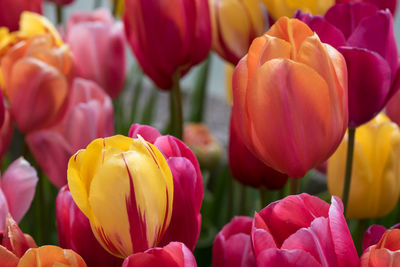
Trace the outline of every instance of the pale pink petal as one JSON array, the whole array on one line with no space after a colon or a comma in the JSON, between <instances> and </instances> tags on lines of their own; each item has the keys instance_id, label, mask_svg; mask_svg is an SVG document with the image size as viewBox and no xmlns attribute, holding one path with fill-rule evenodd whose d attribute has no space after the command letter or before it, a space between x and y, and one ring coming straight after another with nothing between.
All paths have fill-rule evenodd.
<instances>
[{"instance_id":1,"label":"pale pink petal","mask_svg":"<svg viewBox=\"0 0 400 267\"><path fill-rule=\"evenodd\" d=\"M6 218L9 211L7 200L2 190L0 188L0 231L3 230L4 230L5 226Z\"/></svg>"}]
</instances>

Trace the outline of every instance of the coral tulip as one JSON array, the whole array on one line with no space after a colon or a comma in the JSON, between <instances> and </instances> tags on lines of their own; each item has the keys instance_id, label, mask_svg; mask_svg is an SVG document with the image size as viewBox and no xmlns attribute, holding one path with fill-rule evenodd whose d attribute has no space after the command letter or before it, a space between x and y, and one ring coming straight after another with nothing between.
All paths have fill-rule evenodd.
<instances>
[{"instance_id":1,"label":"coral tulip","mask_svg":"<svg viewBox=\"0 0 400 267\"><path fill-rule=\"evenodd\" d=\"M181 1L177 0L164 1L158 0L125 0L125 6L124 23L128 41L135 55L143 70L155 83L161 89L170 89L173 84L173 76L177 75L181 77L189 71L191 67L203 61L208 55L211 45L211 27L208 0Z\"/></svg>"},{"instance_id":2,"label":"coral tulip","mask_svg":"<svg viewBox=\"0 0 400 267\"><path fill-rule=\"evenodd\" d=\"M20 17L24 10L38 13L42 13L42 0L2 0L0 3L0 27L2 26L7 27L10 31L14 31L18 29L19 25Z\"/></svg>"},{"instance_id":3,"label":"coral tulip","mask_svg":"<svg viewBox=\"0 0 400 267\"><path fill-rule=\"evenodd\" d=\"M387 102L394 94L400 86L400 72L398 61L398 52L393 27L393 21L391 13L387 10L380 10L374 5L367 3L348 3L346 4L337 4L328 10L324 17L316 16L314 17L308 14L298 13L296 17L306 22L320 37L322 41L330 44L339 50L345 58L348 69L348 79L349 96L348 100L349 110L349 127L354 128L370 120L383 109Z\"/></svg>"},{"instance_id":4,"label":"coral tulip","mask_svg":"<svg viewBox=\"0 0 400 267\"><path fill-rule=\"evenodd\" d=\"M123 88L126 75L126 66L125 39L123 24L120 22L115 22L108 10L104 9L99 9L90 13L82 12L75 12L71 14L67 23L66 41L69 45L74 56L77 76L97 82L112 98L116 98Z\"/></svg>"},{"instance_id":5,"label":"coral tulip","mask_svg":"<svg viewBox=\"0 0 400 267\"><path fill-rule=\"evenodd\" d=\"M125 259L122 267L134 267L138 266L145 267L161 266L166 267L197 267L196 261L192 253L184 244L177 242L171 242L166 246L162 248L156 248L150 249L142 253L137 253L132 255Z\"/></svg>"},{"instance_id":6,"label":"coral tulip","mask_svg":"<svg viewBox=\"0 0 400 267\"><path fill-rule=\"evenodd\" d=\"M112 137L97 139L71 157L68 166L68 184L74 201L81 210L89 219L93 233L101 245L113 255L124 258L134 253L142 252L157 245L165 233L171 220L174 189L171 171L166 160L160 151L153 145L141 138L135 139L118 135Z\"/></svg>"},{"instance_id":7,"label":"coral tulip","mask_svg":"<svg viewBox=\"0 0 400 267\"><path fill-rule=\"evenodd\" d=\"M51 267L55 266L76 267L87 267L84 261L78 254L71 250L67 250L56 246L50 246L48 245L37 248L33 248L27 251L20 259L17 267Z\"/></svg>"},{"instance_id":8,"label":"coral tulip","mask_svg":"<svg viewBox=\"0 0 400 267\"><path fill-rule=\"evenodd\" d=\"M224 59L235 65L236 65L241 58L246 55L249 47L254 38L259 37L266 29L266 19L260 0L236 0L232 1L222 0L209 0L211 20L212 24L212 49L220 55Z\"/></svg>"},{"instance_id":9,"label":"coral tulip","mask_svg":"<svg viewBox=\"0 0 400 267\"><path fill-rule=\"evenodd\" d=\"M335 0L307 0L303 1L281 0L263 0L268 12L272 17L272 18L276 20L284 16L292 17L296 10L300 9L305 12L309 12L316 15L323 15L335 2Z\"/></svg>"},{"instance_id":10,"label":"coral tulip","mask_svg":"<svg viewBox=\"0 0 400 267\"><path fill-rule=\"evenodd\" d=\"M255 213L252 232L251 231L254 252L256 257L258 266L268 266L272 267L277 266L321 266L356 267L360 263L345 219L343 215L343 206L341 200L336 197L332 197L330 205L318 198L307 194L300 195L292 195L271 204L265 208L259 213Z\"/></svg>"},{"instance_id":11,"label":"coral tulip","mask_svg":"<svg viewBox=\"0 0 400 267\"><path fill-rule=\"evenodd\" d=\"M263 186L266 188L274 190L282 188L286 183L288 179L288 176L273 169L266 165L261 161L247 148L238 135L235 120L231 119L230 126L229 149L229 167L234 178L243 184L255 187L259 187Z\"/></svg>"},{"instance_id":12,"label":"coral tulip","mask_svg":"<svg viewBox=\"0 0 400 267\"><path fill-rule=\"evenodd\" d=\"M239 135L248 148L267 165L292 177L302 177L312 168L325 161L335 150L340 143L347 127L348 118L347 103L347 68L343 57L339 52L329 45L321 43L317 35L313 33L307 25L295 19L290 19L283 17L276 22L266 34L254 40L249 50L248 56L243 58L236 67L233 79L233 118L236 122Z\"/></svg>"},{"instance_id":13,"label":"coral tulip","mask_svg":"<svg viewBox=\"0 0 400 267\"><path fill-rule=\"evenodd\" d=\"M28 210L34 197L36 186L38 179L36 171L24 158L20 157L11 164L1 177L0 182L0 229L4 229L4 223L9 212L18 223L20 221Z\"/></svg>"},{"instance_id":14,"label":"coral tulip","mask_svg":"<svg viewBox=\"0 0 400 267\"><path fill-rule=\"evenodd\" d=\"M336 3L349 3L364 2L371 3L375 5L380 9L384 9L388 8L394 16L395 12L396 14L397 4L397 0L336 0Z\"/></svg>"},{"instance_id":15,"label":"coral tulip","mask_svg":"<svg viewBox=\"0 0 400 267\"><path fill-rule=\"evenodd\" d=\"M368 123L357 128L355 139L353 164L348 207L346 217L351 218L376 218L384 216L390 212L396 205L400 195L400 170L397 164L398 159L400 156L400 130L398 126L390 121L385 115L380 114ZM328 189L332 195L341 196L344 182L345 164L344 158L347 152L347 147L348 141L347 134L338 149L328 161Z\"/></svg>"},{"instance_id":16,"label":"coral tulip","mask_svg":"<svg viewBox=\"0 0 400 267\"><path fill-rule=\"evenodd\" d=\"M69 158L78 150L84 148L94 139L113 135L114 129L113 108L111 98L99 87L95 83L80 78L76 78L69 93L69 103L65 113L61 120L55 125L49 128L31 133L26 136L26 141L36 160L40 166L55 186L61 187L67 183L67 167Z\"/></svg>"},{"instance_id":17,"label":"coral tulip","mask_svg":"<svg viewBox=\"0 0 400 267\"><path fill-rule=\"evenodd\" d=\"M400 266L400 229L393 229L385 232L379 242L375 245L369 247L363 254L360 260L360 267L373 267Z\"/></svg>"},{"instance_id":18,"label":"coral tulip","mask_svg":"<svg viewBox=\"0 0 400 267\"><path fill-rule=\"evenodd\" d=\"M180 140L172 136L163 136L154 128L145 125L133 124L130 129L129 134L130 137L137 138L139 135L159 149L163 153L172 172L174 186L173 207L171 221L170 225L160 243L160 245L166 245L173 241L178 241L184 243L189 249L194 250L196 244L200 234L201 224L201 216L200 211L203 199L203 181L199 165L195 156L191 150Z\"/></svg>"},{"instance_id":19,"label":"coral tulip","mask_svg":"<svg viewBox=\"0 0 400 267\"><path fill-rule=\"evenodd\" d=\"M89 221L86 216L82 213L73 200L70 192L67 186L65 186L59 190L56 202L57 220L57 225L59 241L60 246L63 248L71 249L80 255L85 261L88 267L120 267L123 261L123 260L108 253L98 242L92 232Z\"/></svg>"},{"instance_id":20,"label":"coral tulip","mask_svg":"<svg viewBox=\"0 0 400 267\"><path fill-rule=\"evenodd\" d=\"M256 267L256 262L251 243L250 235L252 227L252 218L242 216L244 217L235 217L219 232L214 241L213 250L212 267Z\"/></svg>"}]
</instances>

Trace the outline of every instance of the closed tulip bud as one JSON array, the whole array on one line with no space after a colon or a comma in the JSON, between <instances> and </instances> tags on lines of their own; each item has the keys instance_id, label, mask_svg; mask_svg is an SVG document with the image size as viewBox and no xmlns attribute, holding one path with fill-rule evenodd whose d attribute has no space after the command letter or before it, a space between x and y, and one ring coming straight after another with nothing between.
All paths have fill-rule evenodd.
<instances>
[{"instance_id":1,"label":"closed tulip bud","mask_svg":"<svg viewBox=\"0 0 400 267\"><path fill-rule=\"evenodd\" d=\"M57 224L59 243L62 248L71 249L81 256L89 267L120 267L122 263L122 259L116 257L108 253L98 242L92 232L88 218L83 214L73 201L71 194L67 186L63 186L59 191L56 202Z\"/></svg>"},{"instance_id":2,"label":"closed tulip bud","mask_svg":"<svg viewBox=\"0 0 400 267\"><path fill-rule=\"evenodd\" d=\"M126 66L125 39L123 26L121 22L115 22L108 10L104 9L99 9L89 13L85 12L76 12L71 15L67 23L66 41L70 47L75 60L76 76L95 81L101 87L113 98L117 97L123 88L126 75Z\"/></svg>"},{"instance_id":3,"label":"closed tulip bud","mask_svg":"<svg viewBox=\"0 0 400 267\"><path fill-rule=\"evenodd\" d=\"M198 0L188 1L172 0L168 1L154 0L125 0L125 6L124 23L128 41L144 73L148 75L159 88L169 90L173 84L173 76L177 74L182 77L189 71L191 67L199 63L205 59L209 53L211 42L211 30L208 0Z\"/></svg>"},{"instance_id":4,"label":"closed tulip bud","mask_svg":"<svg viewBox=\"0 0 400 267\"><path fill-rule=\"evenodd\" d=\"M0 3L0 27L5 26L11 31L18 30L20 18L21 14L25 11L30 11L38 13L42 13L42 0L2 0Z\"/></svg>"},{"instance_id":5,"label":"closed tulip bud","mask_svg":"<svg viewBox=\"0 0 400 267\"><path fill-rule=\"evenodd\" d=\"M67 177L66 173L69 158L78 150L84 148L94 139L113 135L114 131L113 125L114 125L112 100L98 85L93 82L76 77L69 92L69 102L63 117L54 126L28 134L25 139L31 151L39 165L43 170L55 186L61 187L67 183Z\"/></svg>"},{"instance_id":6,"label":"closed tulip bud","mask_svg":"<svg viewBox=\"0 0 400 267\"><path fill-rule=\"evenodd\" d=\"M126 258L122 266L123 267L134 267L138 266L145 267L161 266L166 267L197 267L196 261L192 253L183 243L176 242L172 242L162 248L153 248L141 253L137 253L130 256Z\"/></svg>"},{"instance_id":7,"label":"closed tulip bud","mask_svg":"<svg viewBox=\"0 0 400 267\"><path fill-rule=\"evenodd\" d=\"M343 215L343 206L340 199L332 196L330 205L317 197L306 194L300 195L292 195L276 202L272 203L258 213L255 213L251 234L253 249L257 262L257 266L267 266L271 267L290 266L324 266L355 267L359 267L359 261L353 241L345 219Z\"/></svg>"},{"instance_id":8,"label":"closed tulip bud","mask_svg":"<svg viewBox=\"0 0 400 267\"><path fill-rule=\"evenodd\" d=\"M348 208L346 216L349 218L375 218L382 217L389 213L396 206L400 193L400 169L397 163L400 153L400 130L398 126L390 121L385 115L379 114L377 117L368 123L357 128L355 136L354 153ZM328 161L328 189L332 195L342 196L345 168L345 159L347 151L348 140L346 135L341 144L337 150Z\"/></svg>"},{"instance_id":9,"label":"closed tulip bud","mask_svg":"<svg viewBox=\"0 0 400 267\"><path fill-rule=\"evenodd\" d=\"M170 225L160 243L160 245L166 245L173 241L183 242L189 249L194 250L200 234L201 226L201 216L200 211L203 199L203 181L198 161L192 151L180 140L172 136L162 136L155 128L145 125L133 124L130 129L129 134L130 137L137 138L139 135L159 149L165 157L172 172L174 189L173 203L173 207Z\"/></svg>"},{"instance_id":10,"label":"closed tulip bud","mask_svg":"<svg viewBox=\"0 0 400 267\"><path fill-rule=\"evenodd\" d=\"M296 14L296 18L303 20L320 36L321 40L335 47L344 57L347 65L348 77L348 90L349 127L354 128L369 121L381 111L389 100L400 87L400 71L397 47L393 27L393 19L391 13L387 10L380 10L371 3L347 3L345 4L337 4L330 8L323 17L319 16L313 16L299 12Z\"/></svg>"},{"instance_id":11,"label":"closed tulip bud","mask_svg":"<svg viewBox=\"0 0 400 267\"><path fill-rule=\"evenodd\" d=\"M233 78L233 119L237 124L239 136L250 150L264 163L278 171L287 174L292 177L302 177L311 169L324 161L335 151L341 140L347 127L348 118L347 103L347 70L343 56L331 46L321 42L317 35L313 33L307 25L295 19L290 19L283 17L276 22L266 34L255 39L250 47L248 55L242 59L236 67Z\"/></svg>"},{"instance_id":12,"label":"closed tulip bud","mask_svg":"<svg viewBox=\"0 0 400 267\"><path fill-rule=\"evenodd\" d=\"M212 24L212 49L219 54L222 58L235 65L236 65L241 58L246 55L249 47L253 39L265 32L266 28L266 19L262 5L260 0L236 0L232 1L222 0L209 0L211 20Z\"/></svg>"},{"instance_id":13,"label":"closed tulip bud","mask_svg":"<svg viewBox=\"0 0 400 267\"><path fill-rule=\"evenodd\" d=\"M271 190L280 189L285 185L288 179L288 176L273 169L266 165L261 161L247 148L238 135L235 121L231 117L229 144L229 167L233 177L241 183L245 185L256 187L264 187Z\"/></svg>"},{"instance_id":14,"label":"closed tulip bud","mask_svg":"<svg viewBox=\"0 0 400 267\"><path fill-rule=\"evenodd\" d=\"M395 15L397 6L397 0L336 0L336 3L351 3L362 2L371 3L375 5L380 9L384 9L388 8L391 12L394 16Z\"/></svg>"},{"instance_id":15,"label":"closed tulip bud","mask_svg":"<svg viewBox=\"0 0 400 267\"><path fill-rule=\"evenodd\" d=\"M212 267L257 267L256 262L252 247L250 235L252 227L252 218L242 216L244 217L235 217L219 232L214 241L212 253Z\"/></svg>"},{"instance_id":16,"label":"closed tulip bud","mask_svg":"<svg viewBox=\"0 0 400 267\"><path fill-rule=\"evenodd\" d=\"M106 250L117 257L125 258L134 253L142 252L157 245L164 235L169 225L171 219L174 188L171 171L162 153L153 145L145 141L141 138L135 139L118 135L111 137L93 140L85 149L79 151L71 157L68 166L68 183L72 197L77 205L88 218L95 237Z\"/></svg>"},{"instance_id":17,"label":"closed tulip bud","mask_svg":"<svg viewBox=\"0 0 400 267\"><path fill-rule=\"evenodd\" d=\"M299 9L305 12L311 13L317 15L323 15L335 2L335 0L308 0L302 1L280 0L263 0L268 12L272 17L272 18L276 20L284 16L292 17L295 12Z\"/></svg>"},{"instance_id":18,"label":"closed tulip bud","mask_svg":"<svg viewBox=\"0 0 400 267\"><path fill-rule=\"evenodd\" d=\"M363 254L360 260L360 267L373 267L396 266L400 266L400 229L393 229L385 232L379 242L375 245L369 247Z\"/></svg>"}]
</instances>

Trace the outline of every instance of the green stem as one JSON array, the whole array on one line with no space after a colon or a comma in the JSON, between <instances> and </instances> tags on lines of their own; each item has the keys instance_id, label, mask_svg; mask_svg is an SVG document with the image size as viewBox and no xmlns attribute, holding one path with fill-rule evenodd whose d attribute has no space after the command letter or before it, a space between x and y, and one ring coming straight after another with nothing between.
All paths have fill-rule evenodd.
<instances>
[{"instance_id":1,"label":"green stem","mask_svg":"<svg viewBox=\"0 0 400 267\"><path fill-rule=\"evenodd\" d=\"M112 12L115 18L116 17L117 17L118 14L117 13L120 0L113 0L113 7Z\"/></svg>"},{"instance_id":2,"label":"green stem","mask_svg":"<svg viewBox=\"0 0 400 267\"><path fill-rule=\"evenodd\" d=\"M349 128L348 131L348 138L347 157L346 162L345 179L343 192L342 196L343 200L344 212L345 216L347 213L348 203L350 191L351 180L352 168L353 164L354 144L356 128Z\"/></svg>"},{"instance_id":3,"label":"green stem","mask_svg":"<svg viewBox=\"0 0 400 267\"><path fill-rule=\"evenodd\" d=\"M211 57L209 57L200 67L192 97L192 108L190 117L190 121L195 122L202 122L203 120L204 109L207 91L207 84L209 71L210 67Z\"/></svg>"},{"instance_id":4,"label":"green stem","mask_svg":"<svg viewBox=\"0 0 400 267\"><path fill-rule=\"evenodd\" d=\"M230 221L233 216L234 211L233 210L234 207L233 202L234 187L233 183L233 179L232 177L228 177L228 187L227 204L227 221Z\"/></svg>"},{"instance_id":5,"label":"green stem","mask_svg":"<svg viewBox=\"0 0 400 267\"><path fill-rule=\"evenodd\" d=\"M246 186L242 185L240 185L240 214L243 215L247 215L247 195Z\"/></svg>"},{"instance_id":6,"label":"green stem","mask_svg":"<svg viewBox=\"0 0 400 267\"><path fill-rule=\"evenodd\" d=\"M362 251L362 242L364 234L368 226L368 219L359 219L357 223L354 239L355 245L358 253L361 257Z\"/></svg>"},{"instance_id":7,"label":"green stem","mask_svg":"<svg viewBox=\"0 0 400 267\"><path fill-rule=\"evenodd\" d=\"M56 17L57 25L61 25L63 21L63 9L62 5L56 4Z\"/></svg>"},{"instance_id":8,"label":"green stem","mask_svg":"<svg viewBox=\"0 0 400 267\"><path fill-rule=\"evenodd\" d=\"M296 195L300 193L300 179L302 178L288 178L290 179L289 184L290 182L290 195Z\"/></svg>"},{"instance_id":9,"label":"green stem","mask_svg":"<svg viewBox=\"0 0 400 267\"><path fill-rule=\"evenodd\" d=\"M270 201L269 192L267 188L263 187L262 186L259 190L260 196L260 202L261 206L260 208L262 209L268 205Z\"/></svg>"},{"instance_id":10,"label":"green stem","mask_svg":"<svg viewBox=\"0 0 400 267\"><path fill-rule=\"evenodd\" d=\"M182 99L180 85L180 73L178 72L177 71L173 78L173 86L170 92L170 131L172 135L180 139L182 139L183 131L183 124L182 103Z\"/></svg>"}]
</instances>

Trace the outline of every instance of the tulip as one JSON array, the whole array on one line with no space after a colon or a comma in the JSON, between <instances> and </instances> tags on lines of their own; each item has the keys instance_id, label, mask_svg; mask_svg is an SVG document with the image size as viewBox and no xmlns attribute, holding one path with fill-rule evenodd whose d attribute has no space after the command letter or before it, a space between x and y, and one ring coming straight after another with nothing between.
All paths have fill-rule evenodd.
<instances>
[{"instance_id":1,"label":"tulip","mask_svg":"<svg viewBox=\"0 0 400 267\"><path fill-rule=\"evenodd\" d=\"M150 249L142 253L137 253L132 255L125 259L122 267L134 267L138 266L145 267L161 266L166 267L197 267L196 261L192 253L184 244L177 242L171 242L166 246L162 248L156 248Z\"/></svg>"},{"instance_id":2,"label":"tulip","mask_svg":"<svg viewBox=\"0 0 400 267\"><path fill-rule=\"evenodd\" d=\"M331 205L316 197L305 194L299 195L292 195L271 204L258 213L255 213L251 234L252 238L253 250L256 257L258 266L334 266L345 267L358 266L359 262L356 250L353 243L346 221L343 215L343 206L341 200L336 197L331 197Z\"/></svg>"},{"instance_id":3,"label":"tulip","mask_svg":"<svg viewBox=\"0 0 400 267\"><path fill-rule=\"evenodd\" d=\"M50 246L48 245L37 248L33 248L27 251L21 259L20 259L17 267L47 267L54 266L77 267L87 267L84 261L78 254L71 250L67 250L56 246Z\"/></svg>"},{"instance_id":4,"label":"tulip","mask_svg":"<svg viewBox=\"0 0 400 267\"><path fill-rule=\"evenodd\" d=\"M236 67L233 78L233 118L237 123L239 136L250 150L264 163L278 171L287 174L292 177L303 177L307 171L326 160L335 150L340 143L347 127L347 76L346 65L342 55L331 46L321 43L317 35L313 33L307 25L297 20L284 17L277 21L266 34L254 40L249 50L248 56L243 58Z\"/></svg>"},{"instance_id":5,"label":"tulip","mask_svg":"<svg viewBox=\"0 0 400 267\"><path fill-rule=\"evenodd\" d=\"M364 251L371 246L377 244L387 230L384 226L380 225L374 225L376 224L369 226L367 230L365 232L363 237L362 246L363 251ZM393 225L395 226L390 227L391 231L393 229L400 229L400 224Z\"/></svg>"},{"instance_id":6,"label":"tulip","mask_svg":"<svg viewBox=\"0 0 400 267\"><path fill-rule=\"evenodd\" d=\"M89 267L120 267L122 263L122 259L116 257L108 253L97 241L91 230L90 224L88 219L80 210L74 202L67 186L63 186L59 191L56 202L57 220L57 225L59 241L60 246L63 248L71 249L81 256Z\"/></svg>"},{"instance_id":7,"label":"tulip","mask_svg":"<svg viewBox=\"0 0 400 267\"><path fill-rule=\"evenodd\" d=\"M21 220L29 208L34 196L36 187L38 180L37 174L35 170L24 158L20 157L11 164L1 177L0 182L0 229L4 229L4 223L5 223L7 214L10 213L17 222Z\"/></svg>"},{"instance_id":8,"label":"tulip","mask_svg":"<svg viewBox=\"0 0 400 267\"><path fill-rule=\"evenodd\" d=\"M225 67L225 71L226 93L226 98L229 105L232 106L233 104L232 79L233 77L234 67L232 64L228 63Z\"/></svg>"},{"instance_id":9,"label":"tulip","mask_svg":"<svg viewBox=\"0 0 400 267\"><path fill-rule=\"evenodd\" d=\"M74 2L74 0L46 0L49 2L53 2L54 4L61 5L66 5L70 4Z\"/></svg>"},{"instance_id":10,"label":"tulip","mask_svg":"<svg viewBox=\"0 0 400 267\"><path fill-rule=\"evenodd\" d=\"M209 0L210 12L212 27L212 49L224 59L235 65L236 65L241 58L246 55L247 52L253 39L265 32L267 22L262 7L260 0L236 0L232 1L220 0Z\"/></svg>"},{"instance_id":11,"label":"tulip","mask_svg":"<svg viewBox=\"0 0 400 267\"><path fill-rule=\"evenodd\" d=\"M367 267L400 266L400 229L393 229L385 232L379 242L375 245L369 247L363 254L360 260L360 267Z\"/></svg>"},{"instance_id":12,"label":"tulip","mask_svg":"<svg viewBox=\"0 0 400 267\"><path fill-rule=\"evenodd\" d=\"M217 267L257 267L256 262L251 243L250 236L252 225L252 218L243 216L239 217L235 217L219 232L214 241L213 250L212 266Z\"/></svg>"},{"instance_id":13,"label":"tulip","mask_svg":"<svg viewBox=\"0 0 400 267\"><path fill-rule=\"evenodd\" d=\"M42 0L4 0L0 2L0 27L2 26L7 27L10 31L14 31L18 29L19 25L20 17L24 10L38 13L42 13Z\"/></svg>"},{"instance_id":14,"label":"tulip","mask_svg":"<svg viewBox=\"0 0 400 267\"><path fill-rule=\"evenodd\" d=\"M200 234L201 226L201 216L200 211L203 198L203 181L198 161L192 151L180 140L172 136L162 136L155 128L145 125L133 124L130 129L129 134L130 137L137 138L139 135L147 141L151 143L160 150L165 157L172 172L174 188L173 204L171 222L164 236L160 242L160 245L166 245L173 241L183 242L189 249L194 250Z\"/></svg>"},{"instance_id":15,"label":"tulip","mask_svg":"<svg viewBox=\"0 0 400 267\"><path fill-rule=\"evenodd\" d=\"M4 103L3 96L0 90L0 128L1 128L5 120L6 113L6 109Z\"/></svg>"},{"instance_id":16,"label":"tulip","mask_svg":"<svg viewBox=\"0 0 400 267\"><path fill-rule=\"evenodd\" d=\"M199 63L205 59L209 52L211 44L211 34L210 17L208 4L208 0L181 1L175 0L166 1L154 0L125 0L125 6L124 23L128 41L135 55L145 74L147 74L160 89L170 89L173 84L173 76L177 75L179 78L185 75L189 71L191 67Z\"/></svg>"},{"instance_id":17,"label":"tulip","mask_svg":"<svg viewBox=\"0 0 400 267\"><path fill-rule=\"evenodd\" d=\"M125 37L122 22L115 22L107 9L98 9L90 13L88 12L76 12L71 15L67 23L66 41L69 45L75 60L76 71L77 76L97 82L112 98L116 98L123 88L125 80L126 71Z\"/></svg>"},{"instance_id":18,"label":"tulip","mask_svg":"<svg viewBox=\"0 0 400 267\"><path fill-rule=\"evenodd\" d=\"M79 150L76 154L72 156L68 164L68 184L73 198L76 204L89 220L93 233L101 245L109 252L118 257L124 258L134 253L142 252L157 245L166 232L171 219L174 188L171 171L164 157L156 147L140 138L134 139L118 135L112 137L96 139L89 144L86 149Z\"/></svg>"},{"instance_id":19,"label":"tulip","mask_svg":"<svg viewBox=\"0 0 400 267\"><path fill-rule=\"evenodd\" d=\"M400 92L397 92L388 102L386 106L385 111L386 115L394 122L398 125L400 125Z\"/></svg>"},{"instance_id":20,"label":"tulip","mask_svg":"<svg viewBox=\"0 0 400 267\"><path fill-rule=\"evenodd\" d=\"M268 12L272 17L273 19L277 20L281 17L285 16L292 17L296 10L300 9L302 11L311 13L317 15L322 15L334 4L335 0L308 0L302 1L280 0L263 0Z\"/></svg>"},{"instance_id":21,"label":"tulip","mask_svg":"<svg viewBox=\"0 0 400 267\"><path fill-rule=\"evenodd\" d=\"M241 183L245 185L252 186L257 188L262 186L272 190L279 189L285 185L288 179L288 176L273 169L266 165L261 161L250 151L248 149L238 135L235 120L231 118L230 126L229 149L229 167L234 178Z\"/></svg>"},{"instance_id":22,"label":"tulip","mask_svg":"<svg viewBox=\"0 0 400 267\"><path fill-rule=\"evenodd\" d=\"M371 3L375 5L380 9L384 9L388 8L391 12L394 16L395 15L397 6L397 0L336 0L336 3L351 3L362 2Z\"/></svg>"},{"instance_id":23,"label":"tulip","mask_svg":"<svg viewBox=\"0 0 400 267\"><path fill-rule=\"evenodd\" d=\"M375 119L357 129L355 137L354 153L352 175L348 207L346 217L351 218L375 218L382 217L389 213L396 205L400 195L400 170L397 165L397 161L400 155L400 130L398 126L390 121L385 115L379 114ZM345 164L344 159L347 149L348 139L346 135L340 146L328 161L328 189L332 195L342 196L343 184L345 169Z\"/></svg>"},{"instance_id":24,"label":"tulip","mask_svg":"<svg viewBox=\"0 0 400 267\"><path fill-rule=\"evenodd\" d=\"M186 145L191 149L198 160L202 168L208 169L212 169L216 167L220 161L223 152L221 151L223 150L222 146L214 137L210 132L210 130L205 124L199 123L187 123L184 128L183 140Z\"/></svg>"},{"instance_id":25,"label":"tulip","mask_svg":"<svg viewBox=\"0 0 400 267\"><path fill-rule=\"evenodd\" d=\"M349 127L354 128L372 119L385 106L387 102L400 86L398 56L397 48L393 28L393 21L391 13L387 10L379 10L376 6L366 3L349 3L345 4L337 4L328 10L324 17L317 16L313 17L308 14L298 13L296 17L306 22L320 37L322 41L330 44L336 48L343 54L348 68L349 108Z\"/></svg>"},{"instance_id":26,"label":"tulip","mask_svg":"<svg viewBox=\"0 0 400 267\"><path fill-rule=\"evenodd\" d=\"M78 150L84 148L93 140L97 138L110 136L114 133L113 124L114 126L112 100L97 84L80 78L76 78L69 93L69 103L63 116L58 123L49 128L31 133L26 136L26 141L31 151L39 165L47 175L54 185L60 188L67 183L67 167L69 158Z\"/></svg>"},{"instance_id":27,"label":"tulip","mask_svg":"<svg viewBox=\"0 0 400 267\"><path fill-rule=\"evenodd\" d=\"M3 124L0 128L0 159L5 155L11 142L12 137L13 135L13 131L14 127L10 112L8 108L6 108L5 111L5 118Z\"/></svg>"},{"instance_id":28,"label":"tulip","mask_svg":"<svg viewBox=\"0 0 400 267\"><path fill-rule=\"evenodd\" d=\"M50 32L25 39L10 48L3 57L0 64L4 85L3 87L5 95L11 107L11 112L21 132L26 133L49 127L56 122L62 115L67 98L68 88L68 77L72 64L72 59L67 46L58 44L59 40ZM22 24L27 25L21 30L26 32L25 36L29 36L37 28L39 32L48 28L30 16L25 16L26 20L22 19ZM34 25L27 26L30 21Z\"/></svg>"}]
</instances>

